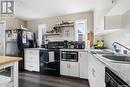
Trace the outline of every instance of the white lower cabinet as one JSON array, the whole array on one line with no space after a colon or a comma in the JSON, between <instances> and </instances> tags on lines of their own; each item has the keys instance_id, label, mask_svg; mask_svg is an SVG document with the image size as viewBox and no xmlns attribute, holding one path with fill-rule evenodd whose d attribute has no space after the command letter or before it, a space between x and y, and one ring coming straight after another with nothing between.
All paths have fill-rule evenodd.
<instances>
[{"instance_id":1,"label":"white lower cabinet","mask_svg":"<svg viewBox=\"0 0 130 87\"><path fill-rule=\"evenodd\" d=\"M88 78L90 86L91 87L105 87L105 65L101 62L95 57L89 53L88 54Z\"/></svg>"},{"instance_id":2,"label":"white lower cabinet","mask_svg":"<svg viewBox=\"0 0 130 87\"><path fill-rule=\"evenodd\" d=\"M92 65L88 67L88 78L90 87L96 87L95 82L96 82L95 75L95 71L93 65Z\"/></svg>"},{"instance_id":3,"label":"white lower cabinet","mask_svg":"<svg viewBox=\"0 0 130 87\"><path fill-rule=\"evenodd\" d=\"M39 66L40 68L39 58L39 50L25 49L25 62L24 60L25 64L24 63L25 68L24 66L25 70L31 71L35 71L39 72L40 70Z\"/></svg>"},{"instance_id":4,"label":"white lower cabinet","mask_svg":"<svg viewBox=\"0 0 130 87\"><path fill-rule=\"evenodd\" d=\"M80 78L87 79L88 79L88 63L87 52L79 52L79 58L78 56L79 60L79 68Z\"/></svg>"},{"instance_id":5,"label":"white lower cabinet","mask_svg":"<svg viewBox=\"0 0 130 87\"><path fill-rule=\"evenodd\" d=\"M78 62L74 62L64 61L60 61L60 74L63 75L75 77L79 77L83 79L88 79L88 63L87 52L85 51L83 52L78 52Z\"/></svg>"},{"instance_id":6,"label":"white lower cabinet","mask_svg":"<svg viewBox=\"0 0 130 87\"><path fill-rule=\"evenodd\" d=\"M78 62L71 62L65 61L61 61L60 64L60 74L63 75L75 77L79 77L79 66Z\"/></svg>"}]
</instances>

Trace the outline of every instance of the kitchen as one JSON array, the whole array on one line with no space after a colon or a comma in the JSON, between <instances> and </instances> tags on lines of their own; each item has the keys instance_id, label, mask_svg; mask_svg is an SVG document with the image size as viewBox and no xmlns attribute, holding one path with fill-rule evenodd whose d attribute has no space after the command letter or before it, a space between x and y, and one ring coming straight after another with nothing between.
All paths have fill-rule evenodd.
<instances>
[{"instance_id":1,"label":"kitchen","mask_svg":"<svg viewBox=\"0 0 130 87\"><path fill-rule=\"evenodd\" d=\"M63 0L59 1L49 1L45 0L41 1L36 1L32 0L32 2L24 0L14 0L15 4L15 14L0 14L0 27L1 32L0 39L0 50L1 60L3 57L9 57L11 64L8 62L4 63L4 64L0 62L0 80L0 87L130 87L130 75L129 71L130 61L130 47L129 40L130 32L129 28L130 11L129 0L88 0L66 1ZM56 6L58 2L60 6ZM12 63L10 59L14 59ZM9 68L13 66L15 68ZM47 6L50 5L50 7Z\"/></svg>"}]
</instances>

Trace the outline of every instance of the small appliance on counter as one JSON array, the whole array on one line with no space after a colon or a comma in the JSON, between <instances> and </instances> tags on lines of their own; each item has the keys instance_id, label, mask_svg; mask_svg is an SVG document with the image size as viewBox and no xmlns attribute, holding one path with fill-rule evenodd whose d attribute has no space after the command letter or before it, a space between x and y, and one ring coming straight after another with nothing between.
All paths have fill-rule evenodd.
<instances>
[{"instance_id":1,"label":"small appliance on counter","mask_svg":"<svg viewBox=\"0 0 130 87\"><path fill-rule=\"evenodd\" d=\"M69 49L73 49L76 48L76 42L75 41L72 41L68 42L68 47Z\"/></svg>"},{"instance_id":2,"label":"small appliance on counter","mask_svg":"<svg viewBox=\"0 0 130 87\"><path fill-rule=\"evenodd\" d=\"M66 41L68 40L64 41L64 48L67 49L85 49L85 42L83 41Z\"/></svg>"},{"instance_id":3,"label":"small appliance on counter","mask_svg":"<svg viewBox=\"0 0 130 87\"><path fill-rule=\"evenodd\" d=\"M106 47L104 45L104 40L97 40L96 44L94 45L94 49L106 49Z\"/></svg>"},{"instance_id":4,"label":"small appliance on counter","mask_svg":"<svg viewBox=\"0 0 130 87\"><path fill-rule=\"evenodd\" d=\"M79 49L85 49L85 42L83 41L77 41L76 44L76 48Z\"/></svg>"},{"instance_id":5,"label":"small appliance on counter","mask_svg":"<svg viewBox=\"0 0 130 87\"><path fill-rule=\"evenodd\" d=\"M66 40L64 40L64 48L67 49L68 47L68 41Z\"/></svg>"}]
</instances>

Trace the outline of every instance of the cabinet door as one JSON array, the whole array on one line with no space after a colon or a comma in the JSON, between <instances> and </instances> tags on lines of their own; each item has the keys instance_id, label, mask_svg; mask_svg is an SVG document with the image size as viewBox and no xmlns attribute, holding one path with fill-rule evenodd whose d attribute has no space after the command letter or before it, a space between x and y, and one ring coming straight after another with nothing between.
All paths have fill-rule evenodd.
<instances>
[{"instance_id":1,"label":"cabinet door","mask_svg":"<svg viewBox=\"0 0 130 87\"><path fill-rule=\"evenodd\" d=\"M130 10L127 11L127 12L123 14L123 23L122 21L123 25L123 28L128 29L130 28Z\"/></svg>"},{"instance_id":2,"label":"cabinet door","mask_svg":"<svg viewBox=\"0 0 130 87\"><path fill-rule=\"evenodd\" d=\"M93 65L91 65L90 70L90 78L89 83L90 81L90 87L98 87L96 84L96 73L95 69Z\"/></svg>"},{"instance_id":3,"label":"cabinet door","mask_svg":"<svg viewBox=\"0 0 130 87\"><path fill-rule=\"evenodd\" d=\"M95 78L96 76L95 81L97 83L95 83L97 87L105 87L105 65L96 58L95 59L94 63L95 73Z\"/></svg>"},{"instance_id":4,"label":"cabinet door","mask_svg":"<svg viewBox=\"0 0 130 87\"><path fill-rule=\"evenodd\" d=\"M121 29L122 27L122 15L116 15L112 16L105 16L105 27L106 31L108 29Z\"/></svg>"},{"instance_id":5,"label":"cabinet door","mask_svg":"<svg viewBox=\"0 0 130 87\"><path fill-rule=\"evenodd\" d=\"M98 73L98 70L95 70L95 76L96 76L95 80L96 84L95 82L96 86L97 87L106 87L105 84L105 76Z\"/></svg>"},{"instance_id":6,"label":"cabinet door","mask_svg":"<svg viewBox=\"0 0 130 87\"><path fill-rule=\"evenodd\" d=\"M105 87L105 65L102 63L95 57L89 53L88 54L88 78L90 85L90 87Z\"/></svg>"},{"instance_id":7,"label":"cabinet door","mask_svg":"<svg viewBox=\"0 0 130 87\"><path fill-rule=\"evenodd\" d=\"M88 53L87 55L88 59L88 78L90 86L91 87L96 87L95 82L95 69L92 63L91 58L93 58L93 56L92 55Z\"/></svg>"},{"instance_id":8,"label":"cabinet door","mask_svg":"<svg viewBox=\"0 0 130 87\"><path fill-rule=\"evenodd\" d=\"M68 71L69 63L65 61L61 61L60 64L60 74L63 75L69 75L69 71L68 73L69 69Z\"/></svg>"},{"instance_id":9,"label":"cabinet door","mask_svg":"<svg viewBox=\"0 0 130 87\"><path fill-rule=\"evenodd\" d=\"M79 64L80 74L80 78L88 79L88 63L87 52L79 52Z\"/></svg>"},{"instance_id":10,"label":"cabinet door","mask_svg":"<svg viewBox=\"0 0 130 87\"><path fill-rule=\"evenodd\" d=\"M69 76L78 77L79 77L79 66L78 62L69 62L68 65L69 63L68 69L69 67Z\"/></svg>"}]
</instances>

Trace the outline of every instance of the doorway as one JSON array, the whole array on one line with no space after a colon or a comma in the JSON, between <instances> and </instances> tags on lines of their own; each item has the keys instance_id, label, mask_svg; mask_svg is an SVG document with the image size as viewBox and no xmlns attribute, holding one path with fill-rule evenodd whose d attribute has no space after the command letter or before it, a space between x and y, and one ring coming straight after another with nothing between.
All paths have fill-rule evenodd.
<instances>
[{"instance_id":1,"label":"doorway","mask_svg":"<svg viewBox=\"0 0 130 87\"><path fill-rule=\"evenodd\" d=\"M6 25L6 21L0 21L0 56L5 56L5 35Z\"/></svg>"}]
</instances>

